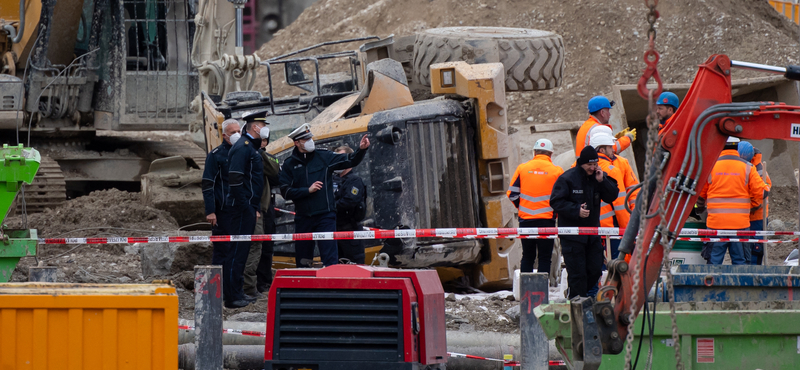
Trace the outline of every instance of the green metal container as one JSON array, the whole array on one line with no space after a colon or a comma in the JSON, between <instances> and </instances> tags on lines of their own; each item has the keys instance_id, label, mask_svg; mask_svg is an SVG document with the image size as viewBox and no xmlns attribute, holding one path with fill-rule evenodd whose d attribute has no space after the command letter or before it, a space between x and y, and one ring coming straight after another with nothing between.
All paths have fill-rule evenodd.
<instances>
[{"instance_id":1,"label":"green metal container","mask_svg":"<svg viewBox=\"0 0 800 370\"><path fill-rule=\"evenodd\" d=\"M800 301L782 302L710 302L676 303L676 316L682 361L686 370L698 370L715 369L728 370L741 369L800 370ZM668 303L660 303L656 306L655 327L652 340L653 350L652 370L675 370L676 360ZM535 312L548 338L555 338L558 346L571 358L571 317L568 304L550 304L536 307ZM624 369L625 351L617 355L603 355L601 369ZM646 327L638 367L644 370L650 345L649 332ZM643 315L637 317L634 332L636 336L633 348L633 358L635 362Z\"/></svg>"},{"instance_id":2,"label":"green metal container","mask_svg":"<svg viewBox=\"0 0 800 370\"><path fill-rule=\"evenodd\" d=\"M21 145L12 147L4 144L0 152L0 213L1 217L0 222L0 282L8 282L15 268L21 257L32 256L36 254L38 236L36 230L8 230L4 224L5 218L18 193L22 189L23 183L31 184L41 162L41 156L37 150L30 148L25 148Z\"/></svg>"},{"instance_id":3,"label":"green metal container","mask_svg":"<svg viewBox=\"0 0 800 370\"><path fill-rule=\"evenodd\" d=\"M698 242L684 241L679 240L675 242L672 251L678 251L701 252L703 244L702 242ZM687 229L705 229L706 227L705 222L686 222L683 227Z\"/></svg>"}]
</instances>

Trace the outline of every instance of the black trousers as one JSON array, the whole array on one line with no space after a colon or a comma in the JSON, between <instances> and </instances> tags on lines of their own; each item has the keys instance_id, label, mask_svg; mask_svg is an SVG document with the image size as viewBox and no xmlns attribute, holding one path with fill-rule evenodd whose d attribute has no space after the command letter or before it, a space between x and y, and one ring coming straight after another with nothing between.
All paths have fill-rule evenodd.
<instances>
[{"instance_id":1,"label":"black trousers","mask_svg":"<svg viewBox=\"0 0 800 370\"><path fill-rule=\"evenodd\" d=\"M249 241L229 242L225 255L223 266L223 284L224 298L226 302L233 302L245 298L243 287L244 281L243 277L251 242ZM256 223L256 209L249 205L242 207L231 208L223 225L228 235L251 235L255 229Z\"/></svg>"},{"instance_id":2,"label":"black trousers","mask_svg":"<svg viewBox=\"0 0 800 370\"><path fill-rule=\"evenodd\" d=\"M225 256L225 252L228 247L228 242L213 242L212 257L211 265L223 265ZM214 213L217 217L217 224L212 227L212 236L217 235L225 235L225 230L223 226L224 220L228 217L224 210L219 210Z\"/></svg>"},{"instance_id":3,"label":"black trousers","mask_svg":"<svg viewBox=\"0 0 800 370\"><path fill-rule=\"evenodd\" d=\"M603 248L600 236L560 236L562 253L568 274L569 295L568 296L569 300L577 296L588 297L588 292L598 281L602 275L603 253Z\"/></svg>"},{"instance_id":4,"label":"black trousers","mask_svg":"<svg viewBox=\"0 0 800 370\"><path fill-rule=\"evenodd\" d=\"M297 215L295 217L295 233L301 233L324 232L336 232L336 212L330 212L319 215L308 217ZM295 250L296 268L309 267L303 264L313 262L315 240L295 241ZM335 240L318 240L316 243L319 249L321 259L324 266L328 266L338 264L338 248Z\"/></svg>"},{"instance_id":5,"label":"black trousers","mask_svg":"<svg viewBox=\"0 0 800 370\"><path fill-rule=\"evenodd\" d=\"M554 243L554 239L522 239L522 256L520 270L522 272L532 272L534 264L538 254L539 261L537 269L537 273L550 273L551 262ZM521 228L536 227L555 227L555 220L549 219L534 219L532 220L520 220L519 225Z\"/></svg>"},{"instance_id":6,"label":"black trousers","mask_svg":"<svg viewBox=\"0 0 800 370\"><path fill-rule=\"evenodd\" d=\"M272 284L272 265L274 242L270 241L264 241L262 244L261 254L258 266L256 271L257 281L257 287L260 293L264 291ZM264 217L264 234L274 234L276 230L274 209L271 204L268 210L262 210L262 217Z\"/></svg>"}]
</instances>

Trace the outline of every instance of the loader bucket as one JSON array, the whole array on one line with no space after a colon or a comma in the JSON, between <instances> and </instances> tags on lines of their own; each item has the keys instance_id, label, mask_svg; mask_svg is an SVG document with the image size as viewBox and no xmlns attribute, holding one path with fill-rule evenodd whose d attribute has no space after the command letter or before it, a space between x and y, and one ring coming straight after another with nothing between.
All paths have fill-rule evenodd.
<instances>
[{"instance_id":1,"label":"loader bucket","mask_svg":"<svg viewBox=\"0 0 800 370\"><path fill-rule=\"evenodd\" d=\"M11 279L11 275L21 257L35 255L37 243L37 235L36 230L6 230L2 224L23 183L30 184L38 170L41 159L39 152L31 148L25 148L21 145L17 146L9 146L5 143L0 151L0 215L3 215L0 219L0 282L6 282Z\"/></svg>"}]
</instances>

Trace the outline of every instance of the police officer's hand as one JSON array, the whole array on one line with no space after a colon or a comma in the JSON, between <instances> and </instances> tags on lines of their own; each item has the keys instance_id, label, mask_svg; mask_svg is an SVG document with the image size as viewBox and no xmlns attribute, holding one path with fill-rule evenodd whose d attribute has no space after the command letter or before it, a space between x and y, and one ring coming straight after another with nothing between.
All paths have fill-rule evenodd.
<instances>
[{"instance_id":1,"label":"police officer's hand","mask_svg":"<svg viewBox=\"0 0 800 370\"><path fill-rule=\"evenodd\" d=\"M602 182L604 177L604 171L600 169L597 169L595 172L595 177L598 182Z\"/></svg>"},{"instance_id":2,"label":"police officer's hand","mask_svg":"<svg viewBox=\"0 0 800 370\"><path fill-rule=\"evenodd\" d=\"M216 213L212 213L208 215L207 214L206 218L209 223L211 223L212 226L216 226L217 222L217 218L215 214Z\"/></svg>"},{"instance_id":3,"label":"police officer's hand","mask_svg":"<svg viewBox=\"0 0 800 370\"><path fill-rule=\"evenodd\" d=\"M365 150L363 149L367 149L370 145L370 142L365 133L360 142L360 149Z\"/></svg>"},{"instance_id":4,"label":"police officer's hand","mask_svg":"<svg viewBox=\"0 0 800 370\"><path fill-rule=\"evenodd\" d=\"M323 185L323 183L319 181L315 181L309 188L309 192L312 193L313 193L321 189Z\"/></svg>"},{"instance_id":5,"label":"police officer's hand","mask_svg":"<svg viewBox=\"0 0 800 370\"><path fill-rule=\"evenodd\" d=\"M586 203L582 203L584 204L581 204L581 207L579 215L581 218L585 218L589 217L590 213L590 210L587 209L587 207Z\"/></svg>"},{"instance_id":6,"label":"police officer's hand","mask_svg":"<svg viewBox=\"0 0 800 370\"><path fill-rule=\"evenodd\" d=\"M256 212L257 220L260 219L261 215L261 212L257 211Z\"/></svg>"}]
</instances>

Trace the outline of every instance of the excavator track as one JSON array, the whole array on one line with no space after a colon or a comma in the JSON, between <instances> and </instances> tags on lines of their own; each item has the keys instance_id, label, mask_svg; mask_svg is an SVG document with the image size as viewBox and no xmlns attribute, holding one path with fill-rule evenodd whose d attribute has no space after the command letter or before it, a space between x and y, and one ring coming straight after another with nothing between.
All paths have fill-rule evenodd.
<instances>
[{"instance_id":1,"label":"excavator track","mask_svg":"<svg viewBox=\"0 0 800 370\"><path fill-rule=\"evenodd\" d=\"M49 208L57 207L66 201L66 185L65 178L62 171L57 162L49 157L42 155L39 169L31 185L26 185L24 195L26 210L28 214L41 212ZM15 209L18 214L22 214L22 193L17 197Z\"/></svg>"}]
</instances>

